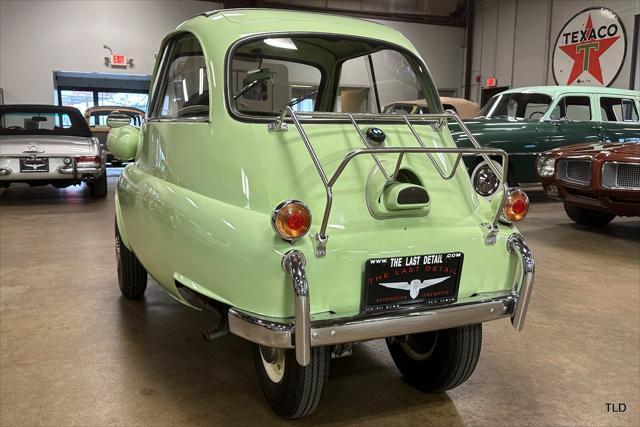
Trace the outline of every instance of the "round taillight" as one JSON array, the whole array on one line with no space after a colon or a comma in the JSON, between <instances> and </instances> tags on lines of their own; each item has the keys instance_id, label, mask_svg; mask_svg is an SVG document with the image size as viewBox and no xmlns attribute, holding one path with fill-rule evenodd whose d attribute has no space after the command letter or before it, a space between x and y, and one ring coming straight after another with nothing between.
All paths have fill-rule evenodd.
<instances>
[{"instance_id":1,"label":"round taillight","mask_svg":"<svg viewBox=\"0 0 640 427\"><path fill-rule=\"evenodd\" d=\"M528 214L529 200L525 192L518 189L509 192L506 198L503 210L504 217L509 221L520 221Z\"/></svg>"},{"instance_id":2,"label":"round taillight","mask_svg":"<svg viewBox=\"0 0 640 427\"><path fill-rule=\"evenodd\" d=\"M275 208L272 217L272 225L275 232L283 239L292 242L304 236L308 231L311 224L311 215L310 211L304 203L296 200L289 200L281 203Z\"/></svg>"}]
</instances>

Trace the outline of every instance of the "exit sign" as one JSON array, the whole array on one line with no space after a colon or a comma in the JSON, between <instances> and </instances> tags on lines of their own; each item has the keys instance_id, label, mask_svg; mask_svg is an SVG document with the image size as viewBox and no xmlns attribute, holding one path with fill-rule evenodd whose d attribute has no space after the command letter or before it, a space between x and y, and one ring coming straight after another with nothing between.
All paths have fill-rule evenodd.
<instances>
[{"instance_id":1,"label":"exit sign","mask_svg":"<svg viewBox=\"0 0 640 427\"><path fill-rule=\"evenodd\" d=\"M126 57L123 55L112 54L114 55L111 55L111 65L114 66L126 66Z\"/></svg>"}]
</instances>

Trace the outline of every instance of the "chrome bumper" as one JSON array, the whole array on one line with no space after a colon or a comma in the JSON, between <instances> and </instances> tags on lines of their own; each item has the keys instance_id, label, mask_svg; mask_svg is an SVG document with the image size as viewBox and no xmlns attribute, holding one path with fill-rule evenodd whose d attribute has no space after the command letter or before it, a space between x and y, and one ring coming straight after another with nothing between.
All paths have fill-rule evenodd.
<instances>
[{"instance_id":1,"label":"chrome bumper","mask_svg":"<svg viewBox=\"0 0 640 427\"><path fill-rule=\"evenodd\" d=\"M102 167L80 167L67 166L59 168L58 171L61 174L65 174L77 176L88 175L96 175L104 171L103 170Z\"/></svg>"},{"instance_id":2,"label":"chrome bumper","mask_svg":"<svg viewBox=\"0 0 640 427\"><path fill-rule=\"evenodd\" d=\"M512 234L507 241L508 252L517 254L521 264L521 279L511 293L473 302L456 304L451 306L432 309L428 307L412 308L379 315L358 316L333 320L319 320L311 321L309 309L309 289L305 273L305 258L301 252L294 250L288 252L283 259L283 267L291 278L295 296L295 322L287 322L282 319L271 319L259 316L234 308L230 309L228 315L230 332L260 345L277 348L295 348L297 362L304 367L310 363L311 347L332 345L425 332L444 329L485 322L510 316L514 328L518 331L522 331L533 284L534 268L534 260L521 234Z\"/></svg>"}]
</instances>

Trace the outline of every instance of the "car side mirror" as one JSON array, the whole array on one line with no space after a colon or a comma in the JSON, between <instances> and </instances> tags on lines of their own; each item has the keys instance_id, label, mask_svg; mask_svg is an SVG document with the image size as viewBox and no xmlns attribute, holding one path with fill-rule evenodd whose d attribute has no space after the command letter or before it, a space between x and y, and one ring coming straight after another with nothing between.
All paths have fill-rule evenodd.
<instances>
[{"instance_id":1,"label":"car side mirror","mask_svg":"<svg viewBox=\"0 0 640 427\"><path fill-rule=\"evenodd\" d=\"M126 126L130 124L132 120L131 116L117 111L113 111L115 112L110 113L106 121L107 125L111 128L120 128Z\"/></svg>"}]
</instances>

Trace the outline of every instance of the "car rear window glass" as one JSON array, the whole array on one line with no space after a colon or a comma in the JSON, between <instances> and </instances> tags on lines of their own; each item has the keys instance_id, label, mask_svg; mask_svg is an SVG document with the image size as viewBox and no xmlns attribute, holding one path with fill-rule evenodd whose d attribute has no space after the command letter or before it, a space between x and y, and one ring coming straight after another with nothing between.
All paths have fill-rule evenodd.
<instances>
[{"instance_id":1,"label":"car rear window glass","mask_svg":"<svg viewBox=\"0 0 640 427\"><path fill-rule=\"evenodd\" d=\"M612 97L602 97L600 100L600 106L603 121L618 122L637 122L639 118L638 112L634 100L630 98Z\"/></svg>"},{"instance_id":2,"label":"car rear window glass","mask_svg":"<svg viewBox=\"0 0 640 427\"><path fill-rule=\"evenodd\" d=\"M534 93L501 93L492 98L482 109L478 115L489 118L506 118L518 120L539 120L547 111L551 103L552 99L549 95Z\"/></svg>"},{"instance_id":3,"label":"car rear window glass","mask_svg":"<svg viewBox=\"0 0 640 427\"><path fill-rule=\"evenodd\" d=\"M295 111L306 112L316 111L362 113L381 113L385 107L392 104L405 103L409 100L418 100L425 104L419 111L423 112L436 111L435 103L431 95L433 87L417 59L400 48L393 47L381 41L329 35L324 36L291 36L287 37L251 39L232 50L228 79L229 100L232 110L245 115L271 116L289 106ZM425 93L430 95L425 101Z\"/></svg>"},{"instance_id":4,"label":"car rear window glass","mask_svg":"<svg viewBox=\"0 0 640 427\"><path fill-rule=\"evenodd\" d=\"M0 134L5 135L49 135L72 136L90 136L90 131L84 119L79 112L67 111L60 111L45 109L36 109L28 108L20 109L19 107L5 108L0 108Z\"/></svg>"}]
</instances>

